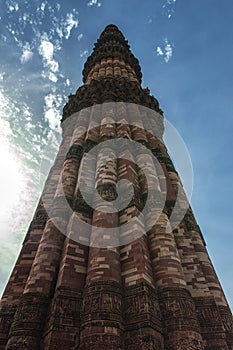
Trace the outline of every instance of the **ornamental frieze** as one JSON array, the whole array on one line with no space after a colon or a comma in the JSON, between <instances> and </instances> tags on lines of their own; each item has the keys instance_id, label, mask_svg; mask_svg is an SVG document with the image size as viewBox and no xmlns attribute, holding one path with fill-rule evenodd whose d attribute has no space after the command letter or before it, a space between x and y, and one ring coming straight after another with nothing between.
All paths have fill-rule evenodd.
<instances>
[{"instance_id":1,"label":"ornamental frieze","mask_svg":"<svg viewBox=\"0 0 233 350\"><path fill-rule=\"evenodd\" d=\"M106 311L107 312L117 313L120 314L121 312L121 297L117 294L115 295L111 293L99 293L97 294L90 294L85 296L83 302L82 313L102 312Z\"/></svg>"},{"instance_id":2,"label":"ornamental frieze","mask_svg":"<svg viewBox=\"0 0 233 350\"><path fill-rule=\"evenodd\" d=\"M213 307L205 307L201 308L201 306L198 310L198 317L200 322L203 326L212 324L213 325L222 323L220 315L217 309L218 308L211 306Z\"/></svg>"},{"instance_id":3,"label":"ornamental frieze","mask_svg":"<svg viewBox=\"0 0 233 350\"><path fill-rule=\"evenodd\" d=\"M169 300L163 300L162 305L163 305L162 310L162 311L164 318L195 318L195 309L194 305L192 301L187 299L181 299L173 300L167 299Z\"/></svg>"},{"instance_id":4,"label":"ornamental frieze","mask_svg":"<svg viewBox=\"0 0 233 350\"><path fill-rule=\"evenodd\" d=\"M139 294L134 296L127 297L125 303L125 311L124 311L127 316L127 314L131 317L135 316L139 316L144 313L151 313L152 315L156 315L157 319L161 317L159 305L157 300L149 295L148 295L144 293L143 294Z\"/></svg>"},{"instance_id":5,"label":"ornamental frieze","mask_svg":"<svg viewBox=\"0 0 233 350\"><path fill-rule=\"evenodd\" d=\"M198 340L194 339L190 339L186 338L188 339L180 339L175 342L173 342L168 346L167 350L173 349L176 350L205 350L205 342Z\"/></svg>"}]
</instances>

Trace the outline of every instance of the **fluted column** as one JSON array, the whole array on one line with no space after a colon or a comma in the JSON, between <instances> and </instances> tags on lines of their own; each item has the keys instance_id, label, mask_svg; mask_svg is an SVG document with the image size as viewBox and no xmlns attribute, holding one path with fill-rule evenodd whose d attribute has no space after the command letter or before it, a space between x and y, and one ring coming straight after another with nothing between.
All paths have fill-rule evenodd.
<instances>
[{"instance_id":1,"label":"fluted column","mask_svg":"<svg viewBox=\"0 0 233 350\"><path fill-rule=\"evenodd\" d=\"M36 210L34 217L28 230L27 235L16 263L2 297L0 309L0 348L1 350L5 349L7 339L17 306L19 302L20 297L22 293L30 271L43 231L47 218L46 212L41 202L40 202Z\"/></svg>"},{"instance_id":2,"label":"fluted column","mask_svg":"<svg viewBox=\"0 0 233 350\"><path fill-rule=\"evenodd\" d=\"M83 306L81 315L82 323L82 330L80 336L80 350L105 350L109 349L116 350L123 350L122 339L122 333L123 329L121 312L122 304L121 276L120 269L119 248L99 248L90 246L89 251L89 257L86 283L83 300ZM98 244L98 240L102 239L101 234L101 227L110 229L118 226L118 213L106 214L100 211L110 207L108 205L106 208L100 207L94 211L92 224L93 226L90 240L90 244ZM117 238L117 230L114 238L112 232L109 238L110 243Z\"/></svg>"},{"instance_id":3,"label":"fluted column","mask_svg":"<svg viewBox=\"0 0 233 350\"><path fill-rule=\"evenodd\" d=\"M183 266L187 269L187 265L189 260L189 266L187 280L189 280L189 289L194 298L195 303L203 337L206 341L206 349L211 350L220 349L228 349L227 342L227 335L231 340L232 334L232 320L229 316L229 308L211 263L201 234L191 210L188 210L180 229L175 234L177 238L180 249ZM181 246L181 241L186 242L186 247ZM229 328L229 320L231 325ZM223 317L221 314L223 311Z\"/></svg>"},{"instance_id":4,"label":"fluted column","mask_svg":"<svg viewBox=\"0 0 233 350\"><path fill-rule=\"evenodd\" d=\"M148 247L148 242L144 225L144 216L141 212L144 204L144 196L147 190L143 177L140 172L140 167L145 161L141 157L136 148L133 155L127 147L122 147L118 163L118 180L127 180L133 187L133 198L127 207L120 212L120 234L122 243L130 239L129 243L125 244L120 250L121 258L121 271L124 290L124 309L125 331L124 336L126 349L143 349L148 348L163 349L163 339L160 319L161 315L159 306L157 293L155 289L152 271L150 255ZM118 125L117 134L121 137L130 138L137 142L146 142L146 137L143 131L143 125L136 124L132 124L132 119L127 121L123 119L124 123ZM127 117L137 116L138 111L130 110L126 116ZM121 116L124 117L124 112Z\"/></svg>"},{"instance_id":5,"label":"fluted column","mask_svg":"<svg viewBox=\"0 0 233 350\"><path fill-rule=\"evenodd\" d=\"M198 349L204 349L196 314L194 302L187 288L182 266L176 246L175 240L172 232L166 232L168 221L167 215L163 213L160 218L150 231L149 234L150 245L155 282L158 289L163 321L166 343L166 347L171 350L176 350L183 344Z\"/></svg>"},{"instance_id":6,"label":"fluted column","mask_svg":"<svg viewBox=\"0 0 233 350\"><path fill-rule=\"evenodd\" d=\"M91 215L84 212L80 212L74 211L70 219L64 244L55 291L47 319L44 335L43 350L59 348L72 348L78 345L79 338L80 316L83 288L84 288L87 269L88 249L88 236L89 232L84 232L84 230L79 224L78 218L91 225ZM63 165L62 180L62 187L66 199L72 210L76 210L75 205L76 190L79 172L82 157L89 115L81 112L77 115L71 116L74 120L74 130L70 144L70 147ZM79 243L79 237L83 236L83 244Z\"/></svg>"},{"instance_id":7,"label":"fluted column","mask_svg":"<svg viewBox=\"0 0 233 350\"><path fill-rule=\"evenodd\" d=\"M90 238L90 243L86 283L84 291L83 302L81 316L82 323L81 328L79 349L82 350L94 349L98 350L111 349L122 349L122 334L123 328L121 310L121 301L122 295L120 266L119 249L114 247L119 245L118 228L118 211L112 206L113 212L108 212L112 202L116 197L117 167L116 157L113 150L104 143L100 146L96 161L92 159L91 164L96 166L95 187L96 195L93 196L93 207L92 230ZM103 110L101 127L98 134L97 139L103 140L107 139L115 134L114 125L110 112Z\"/></svg>"}]
</instances>

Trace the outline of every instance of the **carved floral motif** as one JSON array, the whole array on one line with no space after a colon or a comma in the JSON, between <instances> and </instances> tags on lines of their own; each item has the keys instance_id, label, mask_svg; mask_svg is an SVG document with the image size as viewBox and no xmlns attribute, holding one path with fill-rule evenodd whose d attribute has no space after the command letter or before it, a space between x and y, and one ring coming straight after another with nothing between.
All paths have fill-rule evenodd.
<instances>
[{"instance_id":1,"label":"carved floral motif","mask_svg":"<svg viewBox=\"0 0 233 350\"><path fill-rule=\"evenodd\" d=\"M201 341L194 339L180 339L174 343L169 346L172 346L168 349L181 350L204 350L205 348L205 343L202 341Z\"/></svg>"}]
</instances>

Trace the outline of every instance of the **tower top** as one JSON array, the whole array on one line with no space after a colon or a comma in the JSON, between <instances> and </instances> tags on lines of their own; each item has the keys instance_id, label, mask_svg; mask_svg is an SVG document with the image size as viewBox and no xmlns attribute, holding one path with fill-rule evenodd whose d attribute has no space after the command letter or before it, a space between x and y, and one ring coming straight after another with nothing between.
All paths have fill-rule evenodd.
<instances>
[{"instance_id":1,"label":"tower top","mask_svg":"<svg viewBox=\"0 0 233 350\"><path fill-rule=\"evenodd\" d=\"M145 106L154 110L163 115L163 113L156 98L150 95L149 89L143 89L141 85L142 75L138 59L132 53L129 45L123 34L115 24L108 24L100 35L94 46L92 53L88 58L84 66L83 72L83 79L84 85L79 87L75 94L71 94L68 101L63 110L62 122L71 115L80 110L93 105L108 102L130 102Z\"/></svg>"},{"instance_id":2,"label":"tower top","mask_svg":"<svg viewBox=\"0 0 233 350\"><path fill-rule=\"evenodd\" d=\"M133 55L130 49L128 42L125 38L121 31L119 30L117 26L113 24L108 24L105 28L97 41L94 45L94 48L92 53L88 58L84 66L83 73L83 82L85 83L89 73L94 66L98 63L100 63L102 59L113 58L118 58L124 60L126 64L129 64L133 69L138 79L139 83L141 83L142 77L141 69L139 63L138 59Z\"/></svg>"},{"instance_id":3,"label":"tower top","mask_svg":"<svg viewBox=\"0 0 233 350\"><path fill-rule=\"evenodd\" d=\"M121 33L118 27L114 24L110 24L106 26L103 32L110 31L114 30L120 32Z\"/></svg>"}]
</instances>

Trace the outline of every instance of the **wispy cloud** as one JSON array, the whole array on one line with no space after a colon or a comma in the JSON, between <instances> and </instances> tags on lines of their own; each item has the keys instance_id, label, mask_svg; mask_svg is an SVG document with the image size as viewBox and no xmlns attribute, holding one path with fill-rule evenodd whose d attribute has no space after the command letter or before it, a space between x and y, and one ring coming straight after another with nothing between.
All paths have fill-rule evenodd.
<instances>
[{"instance_id":1,"label":"wispy cloud","mask_svg":"<svg viewBox=\"0 0 233 350\"><path fill-rule=\"evenodd\" d=\"M27 41L23 47L23 52L20 59L21 63L24 64L31 60L33 56L33 53L30 47L30 45Z\"/></svg>"},{"instance_id":2,"label":"wispy cloud","mask_svg":"<svg viewBox=\"0 0 233 350\"><path fill-rule=\"evenodd\" d=\"M163 47L159 46L156 47L156 50L157 56L162 56L165 62L168 63L171 58L173 54L173 47L171 43L169 43L167 38L164 39Z\"/></svg>"},{"instance_id":3,"label":"wispy cloud","mask_svg":"<svg viewBox=\"0 0 233 350\"><path fill-rule=\"evenodd\" d=\"M51 62L53 58L54 50L54 48L53 43L47 40L43 40L42 38L41 43L41 44L39 48L39 52L40 54L43 58L45 60L48 62Z\"/></svg>"},{"instance_id":4,"label":"wispy cloud","mask_svg":"<svg viewBox=\"0 0 233 350\"><path fill-rule=\"evenodd\" d=\"M172 56L173 52L171 44L167 43L165 47L165 62L168 62Z\"/></svg>"},{"instance_id":5,"label":"wispy cloud","mask_svg":"<svg viewBox=\"0 0 233 350\"><path fill-rule=\"evenodd\" d=\"M67 16L65 24L65 31L66 33L65 38L68 39L69 39L71 32L71 31L73 28L77 28L79 23L79 22L75 17L73 13L68 13Z\"/></svg>"},{"instance_id":6,"label":"wispy cloud","mask_svg":"<svg viewBox=\"0 0 233 350\"><path fill-rule=\"evenodd\" d=\"M22 55L20 59L21 63L24 64L31 60L33 56L33 52L28 50L25 50Z\"/></svg>"},{"instance_id":7,"label":"wispy cloud","mask_svg":"<svg viewBox=\"0 0 233 350\"><path fill-rule=\"evenodd\" d=\"M157 55L162 56L164 55L163 51L159 45L156 50L157 51Z\"/></svg>"},{"instance_id":8,"label":"wispy cloud","mask_svg":"<svg viewBox=\"0 0 233 350\"><path fill-rule=\"evenodd\" d=\"M80 52L80 56L81 58L86 57L87 57L88 53L88 50L85 50Z\"/></svg>"},{"instance_id":9,"label":"wispy cloud","mask_svg":"<svg viewBox=\"0 0 233 350\"><path fill-rule=\"evenodd\" d=\"M96 5L97 7L101 7L101 3L99 2L97 1L99 0L90 0L87 4L88 8L89 7Z\"/></svg>"},{"instance_id":10,"label":"wispy cloud","mask_svg":"<svg viewBox=\"0 0 233 350\"><path fill-rule=\"evenodd\" d=\"M47 79L48 83L57 83L60 79L65 85L65 78L64 73L60 72L59 59L58 51L60 51L64 41L70 39L71 34L79 27L79 14L77 10L73 9L65 13L61 11L61 6L59 3L53 4L47 0L43 0L38 2L30 2L22 9L15 0L7 0L6 5L6 12L12 17L6 27L8 31L12 36L21 52L19 58L20 62L24 65L32 59L38 60L38 52L42 60L43 67L40 75L43 79ZM26 32L28 27L30 27L31 33L30 38L30 42L24 40ZM2 34L1 38L3 42L6 42L6 38ZM79 41L83 37L79 34ZM49 26L45 24L49 22Z\"/></svg>"},{"instance_id":11,"label":"wispy cloud","mask_svg":"<svg viewBox=\"0 0 233 350\"><path fill-rule=\"evenodd\" d=\"M83 38L83 34L82 33L78 35L78 41L79 41Z\"/></svg>"},{"instance_id":12,"label":"wispy cloud","mask_svg":"<svg viewBox=\"0 0 233 350\"><path fill-rule=\"evenodd\" d=\"M45 70L47 67L47 70L42 71L42 76L44 77L48 77L50 81L55 82L57 82L58 78L55 73L59 73L59 66L58 62L54 59L54 44L50 41L48 40L47 35L44 35L41 40L41 42L38 50L40 55L42 56L42 59Z\"/></svg>"},{"instance_id":13,"label":"wispy cloud","mask_svg":"<svg viewBox=\"0 0 233 350\"><path fill-rule=\"evenodd\" d=\"M44 9L45 11L46 3L42 2L40 8L43 13Z\"/></svg>"},{"instance_id":14,"label":"wispy cloud","mask_svg":"<svg viewBox=\"0 0 233 350\"><path fill-rule=\"evenodd\" d=\"M60 141L61 133L59 128L62 111L67 96L70 92L73 81L61 68L61 57L59 53L65 41L70 40L73 34L81 40L82 36L78 30L79 22L79 12L71 7L68 11L58 3L47 0L33 1L25 1L13 0L5 0L1 9L1 19L5 15L7 19L4 31L0 36L3 47L5 64L0 72L0 151L2 170L0 177L0 191L1 195L0 212L0 295L12 267L15 259L20 249L20 245L34 212L38 197L50 167L41 166L41 158L52 160L57 152ZM21 64L13 66L10 60L8 65L7 57L11 57L11 51ZM49 151L47 147L49 138L51 139ZM35 65L26 64L32 60ZM64 56L62 62L64 67Z\"/></svg>"},{"instance_id":15,"label":"wispy cloud","mask_svg":"<svg viewBox=\"0 0 233 350\"><path fill-rule=\"evenodd\" d=\"M61 39L65 38L67 40L69 39L71 34L72 30L78 28L79 24L78 16L78 12L74 9L73 11L66 14L66 18L61 18L59 21L55 20L56 24L55 30L59 37Z\"/></svg>"},{"instance_id":16,"label":"wispy cloud","mask_svg":"<svg viewBox=\"0 0 233 350\"><path fill-rule=\"evenodd\" d=\"M8 9L9 9L10 12L16 11L16 13L19 9L19 4L16 2L12 1L9 5Z\"/></svg>"},{"instance_id":17,"label":"wispy cloud","mask_svg":"<svg viewBox=\"0 0 233 350\"><path fill-rule=\"evenodd\" d=\"M174 6L177 0L166 0L162 7L163 7L163 8L165 11L165 15L170 19L174 13L175 12L174 10Z\"/></svg>"},{"instance_id":18,"label":"wispy cloud","mask_svg":"<svg viewBox=\"0 0 233 350\"><path fill-rule=\"evenodd\" d=\"M175 3L177 0L167 0L166 3L166 4L170 5Z\"/></svg>"},{"instance_id":19,"label":"wispy cloud","mask_svg":"<svg viewBox=\"0 0 233 350\"><path fill-rule=\"evenodd\" d=\"M59 128L61 115L60 114L60 106L63 101L62 95L56 94L51 93L46 96L45 97L44 101L45 101L44 109L44 113L46 121L48 121L50 129L52 130L56 130Z\"/></svg>"}]
</instances>

